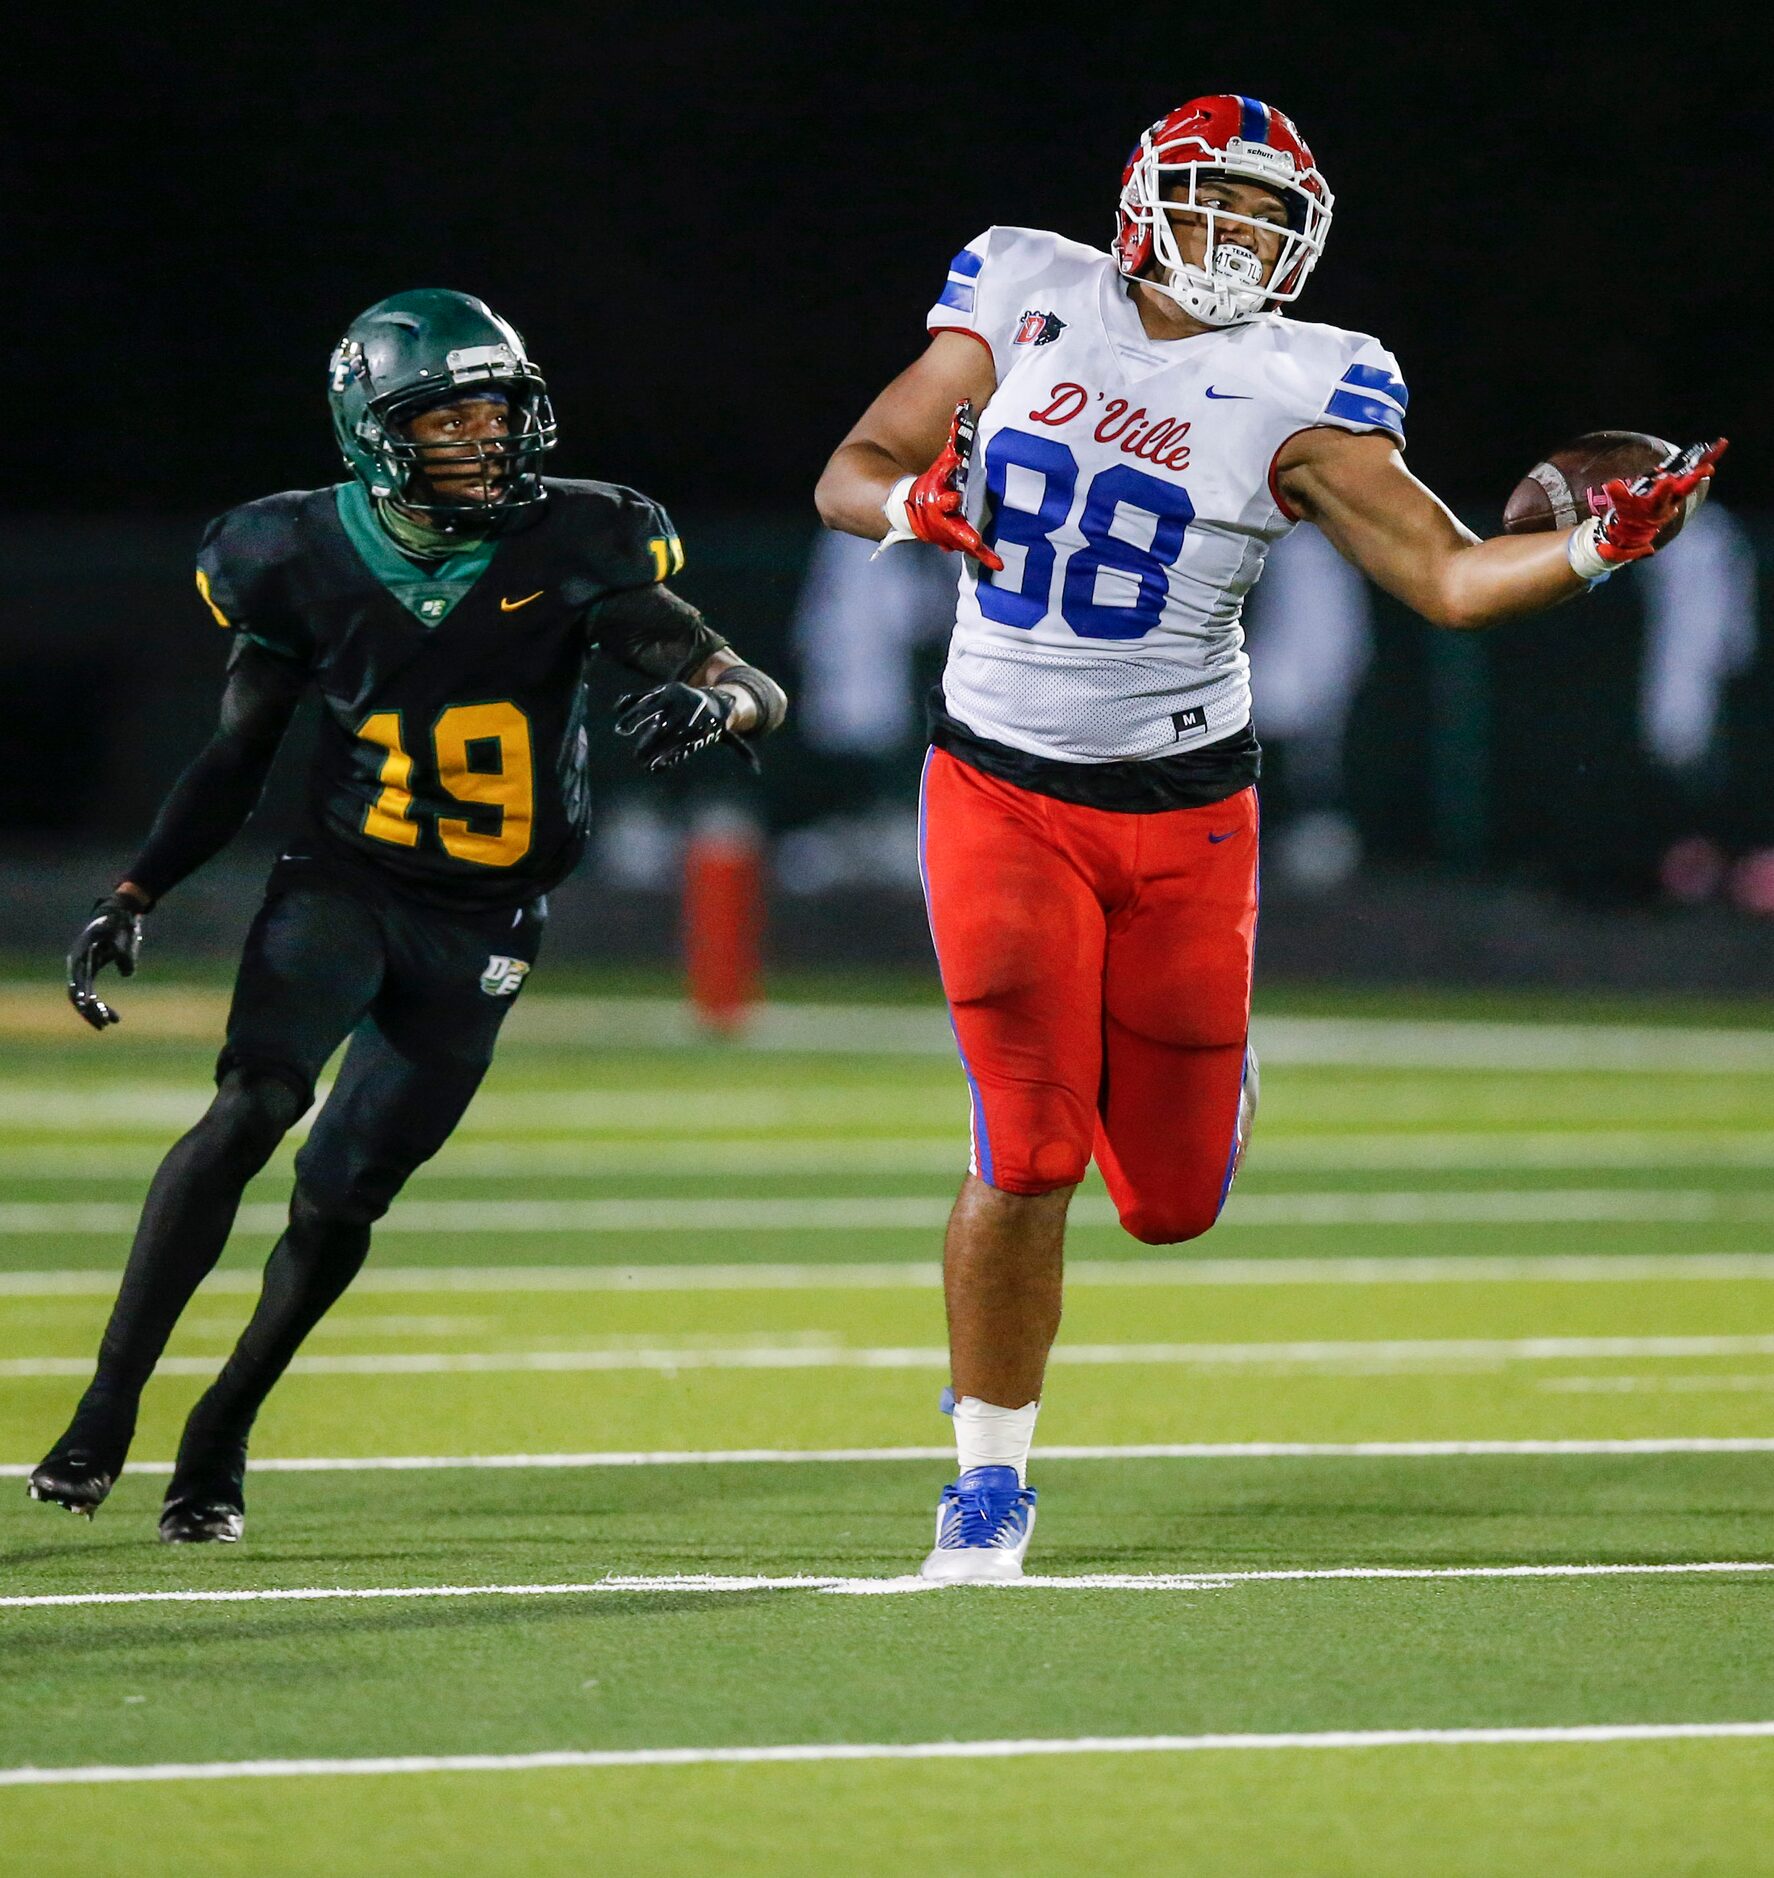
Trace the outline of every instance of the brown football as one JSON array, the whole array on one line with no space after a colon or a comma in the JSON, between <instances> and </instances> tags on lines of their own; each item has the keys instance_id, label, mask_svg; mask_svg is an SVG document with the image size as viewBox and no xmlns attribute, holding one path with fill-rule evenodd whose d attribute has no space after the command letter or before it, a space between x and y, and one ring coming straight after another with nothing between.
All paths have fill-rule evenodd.
<instances>
[{"instance_id":1,"label":"brown football","mask_svg":"<svg viewBox=\"0 0 1774 1878\"><path fill-rule=\"evenodd\" d=\"M1656 468L1672 454L1674 446L1652 435L1612 429L1585 434L1536 463L1510 494L1503 516L1504 532L1514 534L1548 531L1573 525L1592 514L1588 495L1615 478L1633 479ZM1703 481L1656 537L1656 547L1667 546L1705 497L1708 485Z\"/></svg>"}]
</instances>

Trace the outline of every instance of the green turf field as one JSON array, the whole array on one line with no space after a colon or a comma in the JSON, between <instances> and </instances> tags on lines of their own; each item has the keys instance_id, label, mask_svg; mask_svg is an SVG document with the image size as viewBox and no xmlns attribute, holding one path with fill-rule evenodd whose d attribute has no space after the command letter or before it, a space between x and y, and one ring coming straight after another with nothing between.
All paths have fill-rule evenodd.
<instances>
[{"instance_id":1,"label":"green turf field","mask_svg":"<svg viewBox=\"0 0 1774 1878\"><path fill-rule=\"evenodd\" d=\"M1120 1234L1098 1185L1079 1196L1067 1314L1038 1441L1031 1585L912 1591L948 1453L937 1243L964 1157L964 1099L941 1015L918 998L777 1008L746 1047L704 1045L642 984L525 1001L465 1131L384 1222L370 1271L315 1336L259 1424L245 1544L169 1552L152 1525L180 1422L242 1321L288 1187L288 1153L251 1190L228 1261L194 1304L149 1398L132 1470L92 1526L24 1501L22 1481L79 1391L137 1205L160 1150L204 1104L220 990L132 986L123 1030L95 1039L32 988L0 989L0 1873L896 1872L1433 1874L1774 1873L1774 1032L1760 1009L1272 996L1258 1023L1266 1070L1257 1144L1222 1224L1195 1248L1151 1250Z\"/></svg>"}]
</instances>

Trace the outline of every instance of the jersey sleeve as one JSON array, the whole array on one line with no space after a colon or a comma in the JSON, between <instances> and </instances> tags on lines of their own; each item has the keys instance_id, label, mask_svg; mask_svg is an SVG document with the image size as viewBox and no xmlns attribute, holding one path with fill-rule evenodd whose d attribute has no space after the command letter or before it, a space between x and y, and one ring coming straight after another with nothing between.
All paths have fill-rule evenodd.
<instances>
[{"instance_id":1,"label":"jersey sleeve","mask_svg":"<svg viewBox=\"0 0 1774 1878\"><path fill-rule=\"evenodd\" d=\"M686 559L680 535L663 506L637 491L617 485L604 485L598 493L595 508L588 514L573 560L578 564L563 582L563 591L570 602L592 608L610 596L661 584L682 571Z\"/></svg>"},{"instance_id":2,"label":"jersey sleeve","mask_svg":"<svg viewBox=\"0 0 1774 1878\"><path fill-rule=\"evenodd\" d=\"M1003 312L1000 276L1004 273L1007 230L992 227L970 242L951 259L945 283L926 317L929 332L956 331L967 333L984 343L997 361L1010 335Z\"/></svg>"},{"instance_id":3,"label":"jersey sleeve","mask_svg":"<svg viewBox=\"0 0 1774 1878\"><path fill-rule=\"evenodd\" d=\"M255 503L218 517L206 527L199 548L196 570L196 592L216 624L275 655L307 668L315 650L310 636L282 594L281 564L286 526L280 518Z\"/></svg>"},{"instance_id":4,"label":"jersey sleeve","mask_svg":"<svg viewBox=\"0 0 1774 1878\"><path fill-rule=\"evenodd\" d=\"M1357 432L1386 432L1402 445L1405 434L1405 415L1410 397L1396 358L1375 340L1363 337L1329 394L1316 423Z\"/></svg>"}]
</instances>

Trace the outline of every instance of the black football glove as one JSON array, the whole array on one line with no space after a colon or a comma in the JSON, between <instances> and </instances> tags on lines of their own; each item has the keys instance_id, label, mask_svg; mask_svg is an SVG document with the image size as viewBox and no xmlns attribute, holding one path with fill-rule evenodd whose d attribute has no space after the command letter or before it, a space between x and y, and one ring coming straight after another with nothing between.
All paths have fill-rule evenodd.
<instances>
[{"instance_id":1,"label":"black football glove","mask_svg":"<svg viewBox=\"0 0 1774 1878\"><path fill-rule=\"evenodd\" d=\"M651 773L675 766L714 743L724 742L736 750L755 772L760 766L750 743L727 726L737 704L730 692L672 681L643 694L629 694L617 700L616 735L634 740L634 757Z\"/></svg>"},{"instance_id":2,"label":"black football glove","mask_svg":"<svg viewBox=\"0 0 1774 1878\"><path fill-rule=\"evenodd\" d=\"M113 893L95 903L92 916L77 935L67 960L67 992L76 1012L98 1031L120 1021L119 1016L94 990L95 975L106 965L114 965L124 978L134 974L143 937L140 909L132 902Z\"/></svg>"}]
</instances>

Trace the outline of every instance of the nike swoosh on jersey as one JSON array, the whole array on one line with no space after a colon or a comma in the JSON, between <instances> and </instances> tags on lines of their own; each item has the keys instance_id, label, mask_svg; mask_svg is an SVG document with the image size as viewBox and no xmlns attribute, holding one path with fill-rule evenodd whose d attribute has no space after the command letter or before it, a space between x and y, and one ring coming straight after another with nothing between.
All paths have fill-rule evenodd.
<instances>
[{"instance_id":1,"label":"nike swoosh on jersey","mask_svg":"<svg viewBox=\"0 0 1774 1878\"><path fill-rule=\"evenodd\" d=\"M519 599L500 598L500 611L508 612L526 605L543 594L547 590L538 590L534 593Z\"/></svg>"},{"instance_id":2,"label":"nike swoosh on jersey","mask_svg":"<svg viewBox=\"0 0 1774 1878\"><path fill-rule=\"evenodd\" d=\"M1241 401L1251 401L1255 394L1238 394L1220 393L1210 385L1205 391L1205 395L1209 400L1222 401L1234 400Z\"/></svg>"},{"instance_id":3,"label":"nike swoosh on jersey","mask_svg":"<svg viewBox=\"0 0 1774 1878\"><path fill-rule=\"evenodd\" d=\"M1217 845L1229 840L1239 831L1235 829L1218 834L1209 832L1208 839L1211 845Z\"/></svg>"}]
</instances>

